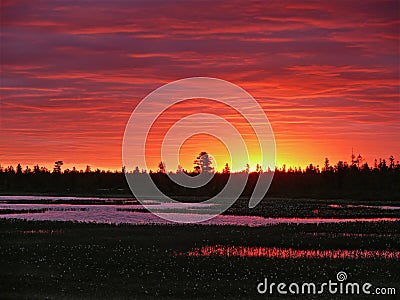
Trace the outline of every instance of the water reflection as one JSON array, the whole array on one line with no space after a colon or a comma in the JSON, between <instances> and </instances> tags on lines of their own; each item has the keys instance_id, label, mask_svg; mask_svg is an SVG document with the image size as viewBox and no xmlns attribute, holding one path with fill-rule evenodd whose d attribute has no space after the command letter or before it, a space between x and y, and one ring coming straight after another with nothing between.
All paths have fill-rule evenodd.
<instances>
[{"instance_id":1,"label":"water reflection","mask_svg":"<svg viewBox=\"0 0 400 300\"><path fill-rule=\"evenodd\" d=\"M72 221L117 224L123 223L135 225L150 224L172 224L172 222L160 218L150 213L141 205L132 199L120 198L60 197L38 196L0 196L0 218L15 218L29 220L64 221ZM359 218L345 217L341 218L301 217L271 217L236 215L219 215L219 216L201 223L203 225L227 225L257 227L278 224L310 224L333 223L364 222L379 222L383 221L392 222L399 222L400 218L396 217L373 217ZM207 207L202 210L202 204L198 203L187 204L191 207L191 213L183 213L179 210L175 209L174 203L166 203L160 204L150 200L145 205L155 205L160 215L165 214L165 215L178 214L180 219L192 219L193 214L207 214ZM335 204L329 204L333 208ZM314 214L320 211L314 210Z\"/></svg>"},{"instance_id":2,"label":"water reflection","mask_svg":"<svg viewBox=\"0 0 400 300\"><path fill-rule=\"evenodd\" d=\"M63 234L64 232L64 230L59 229L49 230L41 229L37 229L35 230L26 230L21 233L26 234L51 234L49 235L58 234Z\"/></svg>"},{"instance_id":3,"label":"water reflection","mask_svg":"<svg viewBox=\"0 0 400 300\"><path fill-rule=\"evenodd\" d=\"M349 208L358 209L362 208L367 209L371 209L390 210L400 210L400 206L396 206L380 205L362 205L344 204L328 204L327 206L331 208L338 209Z\"/></svg>"},{"instance_id":4,"label":"water reflection","mask_svg":"<svg viewBox=\"0 0 400 300\"><path fill-rule=\"evenodd\" d=\"M318 258L325 259L364 259L379 258L396 260L400 259L400 251L378 250L357 250L335 249L330 250L318 249L296 249L288 248L266 247L241 246L212 245L214 246L204 246L192 249L192 250L186 253L182 253L179 255L183 255L197 257L220 256L229 257L260 257L286 259L314 259Z\"/></svg>"},{"instance_id":5,"label":"water reflection","mask_svg":"<svg viewBox=\"0 0 400 300\"><path fill-rule=\"evenodd\" d=\"M398 233L357 233L327 232L305 232L301 234L306 235L328 237L395 237L400 236L400 234Z\"/></svg>"},{"instance_id":6,"label":"water reflection","mask_svg":"<svg viewBox=\"0 0 400 300\"><path fill-rule=\"evenodd\" d=\"M98 223L119 224L123 223L135 225L154 224L162 225L165 224L175 224L170 221L161 218L144 210L136 209L131 209L131 206L117 205L75 205L45 204L0 204L0 218L14 218L28 220L63 221L91 222ZM383 221L392 222L399 222L400 218L298 218L272 218L256 216L236 215L219 215L214 218L198 224L205 225L227 225L257 227L278 224L311 224L334 223L367 222L379 222ZM181 219L185 218L190 219L193 214L176 212L168 210L159 214L179 214Z\"/></svg>"}]
</instances>

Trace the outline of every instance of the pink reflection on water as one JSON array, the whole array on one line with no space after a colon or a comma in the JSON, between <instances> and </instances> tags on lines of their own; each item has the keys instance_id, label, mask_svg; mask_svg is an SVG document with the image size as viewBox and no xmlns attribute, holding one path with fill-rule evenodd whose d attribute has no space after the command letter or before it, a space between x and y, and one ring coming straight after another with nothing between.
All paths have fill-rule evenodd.
<instances>
[{"instance_id":1,"label":"pink reflection on water","mask_svg":"<svg viewBox=\"0 0 400 300\"><path fill-rule=\"evenodd\" d=\"M362 208L372 209L391 210L400 210L400 206L379 205L364 205L360 204L356 205L352 204L328 204L327 206L331 208L339 209L348 208L355 208L353 209Z\"/></svg>"},{"instance_id":2,"label":"pink reflection on water","mask_svg":"<svg viewBox=\"0 0 400 300\"><path fill-rule=\"evenodd\" d=\"M23 231L23 234L49 234L51 235L56 234L63 234L64 232L65 231L60 229L52 230L37 229L35 230L27 230Z\"/></svg>"},{"instance_id":3,"label":"pink reflection on water","mask_svg":"<svg viewBox=\"0 0 400 300\"><path fill-rule=\"evenodd\" d=\"M351 233L331 232L333 233L327 232L308 232L303 234L306 234L304 235L319 236L338 237L393 237L391 238L400 236L400 234L398 233Z\"/></svg>"},{"instance_id":4,"label":"pink reflection on water","mask_svg":"<svg viewBox=\"0 0 400 300\"><path fill-rule=\"evenodd\" d=\"M192 249L192 250L186 253L182 253L181 255L196 257L221 256L230 257L260 257L286 259L313 259L317 258L326 259L358 259L379 258L399 260L400 256L400 251L378 250L357 250L335 249L331 250L307 249L299 249L285 248L269 247L237 246L215 245L213 246L204 246Z\"/></svg>"}]
</instances>

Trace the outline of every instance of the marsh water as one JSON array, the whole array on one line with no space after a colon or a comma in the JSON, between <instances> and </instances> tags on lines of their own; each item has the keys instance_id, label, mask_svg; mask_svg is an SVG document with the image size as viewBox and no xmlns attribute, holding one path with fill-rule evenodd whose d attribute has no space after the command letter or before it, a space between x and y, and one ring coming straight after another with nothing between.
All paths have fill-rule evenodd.
<instances>
[{"instance_id":1,"label":"marsh water","mask_svg":"<svg viewBox=\"0 0 400 300\"><path fill-rule=\"evenodd\" d=\"M222 256L229 257L259 257L283 259L361 259L380 258L397 260L400 259L400 251L384 250L338 249L298 249L274 247L246 246L225 245L207 245L195 248L185 253L181 253L178 255L183 255L197 257Z\"/></svg>"},{"instance_id":2,"label":"marsh water","mask_svg":"<svg viewBox=\"0 0 400 300\"><path fill-rule=\"evenodd\" d=\"M126 198L73 197L35 196L0 196L0 218L12 218L30 220L67 221L89 222L100 223L118 224L123 223L135 225L154 224L173 224L173 222L163 219L151 213L142 205L134 199ZM390 221L400 221L399 217L343 217L339 218L329 217L276 217L241 215L219 215L214 218L200 223L206 225L225 225L246 226L253 227L284 223L295 223L300 224L317 223L369 222ZM202 203L196 203L188 204L188 209L191 213L174 210L174 203L161 203L151 200L146 200L145 205L155 207L159 212L175 214L185 214L189 217L192 214L204 214L208 212L204 208ZM398 206L387 206L345 205L328 202L324 205L332 209L351 208L354 210L363 209L396 210L400 209Z\"/></svg>"}]
</instances>

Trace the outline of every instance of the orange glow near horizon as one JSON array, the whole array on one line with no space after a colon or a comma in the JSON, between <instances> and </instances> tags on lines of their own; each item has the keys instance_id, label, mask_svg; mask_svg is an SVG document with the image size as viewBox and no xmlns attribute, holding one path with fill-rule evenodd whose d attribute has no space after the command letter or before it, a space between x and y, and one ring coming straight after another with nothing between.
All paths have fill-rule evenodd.
<instances>
[{"instance_id":1,"label":"orange glow near horizon","mask_svg":"<svg viewBox=\"0 0 400 300\"><path fill-rule=\"evenodd\" d=\"M258 101L270 121L276 139L276 164L304 168L311 163L322 167L326 156L333 165L340 160L349 162L352 149L372 165L375 158L387 159L391 155L400 160L399 79L400 75L398 1L368 1L361 7L357 1L331 2L311 2L305 5L286 1L260 3L235 0L228 2L187 2L178 4L172 1L146 2L108 1L92 5L78 1L72 6L68 0L44 1L39 5L33 2L1 1L1 23L0 152L0 165L4 167L20 163L23 167L37 164L52 169L55 160L64 160L63 169L75 167L84 170L87 164L93 169L122 170L122 141L126 124L133 110L144 97L162 85L178 79L198 76L219 78L234 83L247 91ZM233 124L245 138L250 154L250 165L253 170L258 162L257 145L248 124L229 108L204 100L194 101L168 109L153 125L146 148L149 168L156 170L161 157L160 148L163 137L172 124L184 116L200 112L217 114ZM191 171L195 158L202 151L210 152L218 161L218 172L230 160L225 148L214 138L195 135L184 143L180 151L181 165ZM235 171L246 168L243 163L231 167ZM168 169L175 170L177 166L166 165Z\"/></svg>"},{"instance_id":2,"label":"orange glow near horizon","mask_svg":"<svg viewBox=\"0 0 400 300\"><path fill-rule=\"evenodd\" d=\"M161 148L168 130L180 120L189 115L196 113L205 113L219 116L230 123L238 131L242 138L248 152L251 169L255 169L256 164L262 162L259 143L253 128L241 114L231 107L219 102L208 99L190 99L179 103L170 107L160 115L154 123L149 132L146 145L146 156L147 166L149 169L156 170L159 162L163 160L167 162L167 168L171 171L176 170L177 165L171 167L168 163L168 157L163 159L161 155ZM240 171L246 168L247 157L236 158L233 162L230 153L223 140L223 133L218 137L207 134L201 133L203 131L207 132L207 128L219 126L212 121L208 122L205 120L200 124L190 124L190 137L183 141L176 140L172 141L178 150L181 145L179 155L180 165L185 169L191 171L194 167L193 163L200 152L204 151L213 156L216 161L216 171L221 171L224 167L227 162L232 171ZM231 142L236 143L240 142L231 137ZM128 166L129 170L135 166Z\"/></svg>"},{"instance_id":3,"label":"orange glow near horizon","mask_svg":"<svg viewBox=\"0 0 400 300\"><path fill-rule=\"evenodd\" d=\"M199 134L191 137L185 141L180 149L179 153L180 163L184 169L188 170L193 171L194 161L199 154L199 145L205 149L201 151L204 151L211 155L214 158L215 164L214 166L216 171L221 171L226 163L232 166L231 158L228 150L222 142L218 139L216 137L204 134ZM207 144L203 146L204 141L207 141Z\"/></svg>"}]
</instances>

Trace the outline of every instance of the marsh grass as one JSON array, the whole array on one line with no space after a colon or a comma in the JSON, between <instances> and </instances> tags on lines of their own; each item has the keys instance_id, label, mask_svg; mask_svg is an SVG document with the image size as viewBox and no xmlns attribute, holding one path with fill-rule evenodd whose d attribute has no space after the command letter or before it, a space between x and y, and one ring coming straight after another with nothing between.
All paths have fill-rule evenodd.
<instances>
[{"instance_id":1,"label":"marsh grass","mask_svg":"<svg viewBox=\"0 0 400 300\"><path fill-rule=\"evenodd\" d=\"M287 282L324 281L335 278L337 271L345 271L353 281L370 282L375 286L400 286L399 261L376 258L360 259L273 259L262 257L225 257L221 256L203 257L177 256L176 252L187 252L194 248L209 245L268 247L303 249L346 249L399 251L399 222L324 224L282 224L263 227L207 226L184 225L158 226L152 225L138 226L65 222L35 222L16 220L0 220L1 238L0 248L1 252L0 293L1 298L55 298L59 299L84 298L120 298L153 299L159 297L166 299L257 298L256 284L266 277L272 280ZM27 234L27 232L41 232L41 234Z\"/></svg>"}]
</instances>

